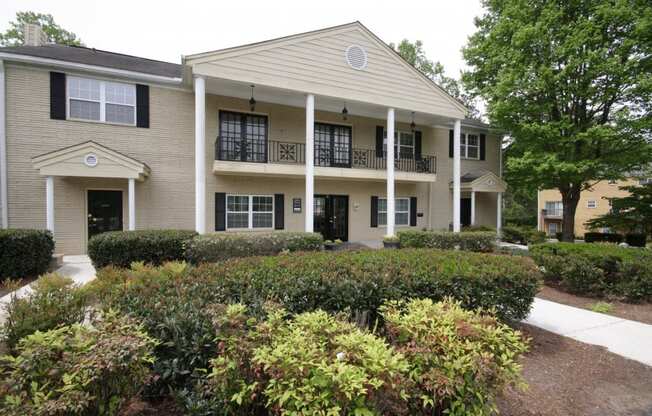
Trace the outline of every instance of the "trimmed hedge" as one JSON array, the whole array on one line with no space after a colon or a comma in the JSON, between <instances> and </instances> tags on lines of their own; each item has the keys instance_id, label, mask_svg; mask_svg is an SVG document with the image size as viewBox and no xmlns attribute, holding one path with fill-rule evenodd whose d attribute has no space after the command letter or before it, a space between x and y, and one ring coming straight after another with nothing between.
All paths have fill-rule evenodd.
<instances>
[{"instance_id":1,"label":"trimmed hedge","mask_svg":"<svg viewBox=\"0 0 652 416\"><path fill-rule=\"evenodd\" d=\"M88 243L88 254L95 266L99 268L110 265L121 267L128 267L133 262L142 262L157 265L167 261L183 260L185 244L198 233L187 230L137 230L135 231L119 231L103 233L92 237Z\"/></svg>"},{"instance_id":2,"label":"trimmed hedge","mask_svg":"<svg viewBox=\"0 0 652 416\"><path fill-rule=\"evenodd\" d=\"M216 262L234 258L278 254L284 251L314 251L322 249L324 242L322 235L318 233L294 232L279 232L253 233L215 233L198 236L188 243L185 253L186 259L191 263L196 264L208 262Z\"/></svg>"},{"instance_id":3,"label":"trimmed hedge","mask_svg":"<svg viewBox=\"0 0 652 416\"><path fill-rule=\"evenodd\" d=\"M465 251L484 252L491 252L495 250L497 237L496 232L478 231L473 231L456 233L444 231L401 231L397 233L402 248L429 248L449 250L458 249Z\"/></svg>"},{"instance_id":4,"label":"trimmed hedge","mask_svg":"<svg viewBox=\"0 0 652 416\"><path fill-rule=\"evenodd\" d=\"M539 231L534 228L528 227L506 226L501 229L502 237L504 241L516 244L525 244L525 245L542 243L546 241L546 233L542 231Z\"/></svg>"},{"instance_id":5,"label":"trimmed hedge","mask_svg":"<svg viewBox=\"0 0 652 416\"><path fill-rule=\"evenodd\" d=\"M646 247L647 238L646 234L629 233L631 234L626 234L625 239L625 241L628 245L636 247Z\"/></svg>"},{"instance_id":6,"label":"trimmed hedge","mask_svg":"<svg viewBox=\"0 0 652 416\"><path fill-rule=\"evenodd\" d=\"M19 278L35 276L42 274L46 272L50 263L54 249L54 241L51 232L46 230L20 229L6 229L0 231L0 281L6 278Z\"/></svg>"},{"instance_id":7,"label":"trimmed hedge","mask_svg":"<svg viewBox=\"0 0 652 416\"><path fill-rule=\"evenodd\" d=\"M584 234L584 241L587 243L602 242L617 243L621 243L623 240L623 236L619 234L615 233L588 232Z\"/></svg>"},{"instance_id":8,"label":"trimmed hedge","mask_svg":"<svg viewBox=\"0 0 652 416\"><path fill-rule=\"evenodd\" d=\"M538 265L542 267L546 281L557 285L561 288L572 293L599 297L604 296L622 298L629 301L641 301L652 300L652 252L646 249L630 248L625 248L612 244L597 243L593 244L550 243L533 246L530 251L532 257Z\"/></svg>"}]
</instances>

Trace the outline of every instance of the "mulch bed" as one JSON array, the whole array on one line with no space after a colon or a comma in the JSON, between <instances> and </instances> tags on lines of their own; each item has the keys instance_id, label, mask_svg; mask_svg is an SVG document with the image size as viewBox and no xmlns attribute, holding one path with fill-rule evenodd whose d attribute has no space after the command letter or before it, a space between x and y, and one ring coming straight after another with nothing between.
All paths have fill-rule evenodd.
<instances>
[{"instance_id":1,"label":"mulch bed","mask_svg":"<svg viewBox=\"0 0 652 416\"><path fill-rule=\"evenodd\" d=\"M642 322L648 324L652 324L652 303L647 303L635 304L618 301L614 301L607 299L600 299L578 296L567 293L545 284L536 297L567 305L590 310L591 306L600 301L607 302L613 306L613 310L609 314L617 317Z\"/></svg>"},{"instance_id":2,"label":"mulch bed","mask_svg":"<svg viewBox=\"0 0 652 416\"><path fill-rule=\"evenodd\" d=\"M642 415L652 415L652 367L616 355L601 347L586 344L528 325L522 324L518 327L532 339L529 353L522 360L524 378L530 387L524 392L509 389L499 400L500 415L509 416L560 415L568 416L578 415Z\"/></svg>"}]
</instances>

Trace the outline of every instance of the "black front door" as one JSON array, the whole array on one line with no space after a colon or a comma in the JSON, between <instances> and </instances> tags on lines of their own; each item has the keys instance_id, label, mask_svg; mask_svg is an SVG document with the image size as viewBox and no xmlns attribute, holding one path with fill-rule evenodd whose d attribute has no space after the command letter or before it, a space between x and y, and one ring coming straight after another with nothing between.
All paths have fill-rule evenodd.
<instances>
[{"instance_id":1,"label":"black front door","mask_svg":"<svg viewBox=\"0 0 652 416\"><path fill-rule=\"evenodd\" d=\"M471 199L469 198L461 198L460 214L461 216L460 221L462 226L470 226L471 224Z\"/></svg>"},{"instance_id":2,"label":"black front door","mask_svg":"<svg viewBox=\"0 0 652 416\"><path fill-rule=\"evenodd\" d=\"M88 238L101 233L109 231L117 231L123 229L122 192L123 191L93 190L88 190Z\"/></svg>"},{"instance_id":3,"label":"black front door","mask_svg":"<svg viewBox=\"0 0 652 416\"><path fill-rule=\"evenodd\" d=\"M338 239L344 241L348 241L348 196L334 195L316 195L314 198L314 231L322 234L326 240L334 240Z\"/></svg>"}]
</instances>

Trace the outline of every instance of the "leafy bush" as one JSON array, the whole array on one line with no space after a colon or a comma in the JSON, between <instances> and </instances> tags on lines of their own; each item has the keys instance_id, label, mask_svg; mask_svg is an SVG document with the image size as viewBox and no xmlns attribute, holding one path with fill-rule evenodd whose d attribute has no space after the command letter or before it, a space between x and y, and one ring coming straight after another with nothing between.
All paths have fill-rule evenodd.
<instances>
[{"instance_id":1,"label":"leafy bush","mask_svg":"<svg viewBox=\"0 0 652 416\"><path fill-rule=\"evenodd\" d=\"M495 227L488 226L484 225L468 225L470 226L466 226L462 227L462 232L491 232L496 233L497 231Z\"/></svg>"},{"instance_id":2,"label":"leafy bush","mask_svg":"<svg viewBox=\"0 0 652 416\"><path fill-rule=\"evenodd\" d=\"M20 278L36 276L46 272L50 263L54 249L54 241L50 231L44 230L22 229L5 229L0 231L0 280L7 278Z\"/></svg>"},{"instance_id":3,"label":"leafy bush","mask_svg":"<svg viewBox=\"0 0 652 416\"><path fill-rule=\"evenodd\" d=\"M0 413L7 415L115 415L125 400L137 393L149 375L149 367L153 358L151 351L156 342L147 336L132 320L118 317L114 314L107 314L91 328L77 324L43 332L37 332L20 341L16 356L5 356L0 359L0 402Z\"/></svg>"},{"instance_id":4,"label":"leafy bush","mask_svg":"<svg viewBox=\"0 0 652 416\"><path fill-rule=\"evenodd\" d=\"M597 296L608 296L621 297L629 301L639 301L652 299L652 254L648 249L625 248L610 244L596 243L592 244L552 243L533 246L530 250L532 256L536 263L543 268L545 281L559 285L563 289L572 293Z\"/></svg>"},{"instance_id":5,"label":"leafy bush","mask_svg":"<svg viewBox=\"0 0 652 416\"><path fill-rule=\"evenodd\" d=\"M588 232L584 234L584 241L587 243L601 242L620 243L623 241L623 236L619 234L615 233Z\"/></svg>"},{"instance_id":6,"label":"leafy bush","mask_svg":"<svg viewBox=\"0 0 652 416\"><path fill-rule=\"evenodd\" d=\"M646 234L642 234L630 233L631 234L626 234L625 238L625 242L629 245L635 247L646 247L646 242L647 238Z\"/></svg>"},{"instance_id":7,"label":"leafy bush","mask_svg":"<svg viewBox=\"0 0 652 416\"><path fill-rule=\"evenodd\" d=\"M217 233L202 235L195 238L189 243L186 252L186 257L189 262L196 264L207 262L216 262L233 258L253 256L272 255L278 254L284 251L312 251L321 250L324 242L321 234L317 233L293 232L271 232L267 233Z\"/></svg>"},{"instance_id":8,"label":"leafy bush","mask_svg":"<svg viewBox=\"0 0 652 416\"><path fill-rule=\"evenodd\" d=\"M20 339L37 331L45 331L62 326L81 322L85 315L85 298L82 292L78 290L71 279L54 274L49 274L41 277L32 285L32 291L23 297L12 295L9 301L5 306L6 317L1 330L2 335L9 348L13 349Z\"/></svg>"},{"instance_id":9,"label":"leafy bush","mask_svg":"<svg viewBox=\"0 0 652 416\"><path fill-rule=\"evenodd\" d=\"M531 244L537 244L545 242L546 238L545 232L536 230L535 228L528 227L506 226L501 229L503 240L511 243L528 245Z\"/></svg>"},{"instance_id":10,"label":"leafy bush","mask_svg":"<svg viewBox=\"0 0 652 416\"><path fill-rule=\"evenodd\" d=\"M410 364L410 373L416 383L410 404L410 414L489 415L496 413L495 396L507 385L523 385L520 374L521 368L517 361L520 355L526 351L527 347L520 333L501 323L491 316L481 312L464 310L459 303L448 300L441 303L433 303L430 299L412 300L407 303L390 303L382 309L389 341L405 356Z\"/></svg>"},{"instance_id":11,"label":"leafy bush","mask_svg":"<svg viewBox=\"0 0 652 416\"><path fill-rule=\"evenodd\" d=\"M458 233L438 231L422 231L411 230L407 231L401 231L397 233L402 248L431 248L448 250L459 249L464 251L487 252L495 251L497 237L495 232L462 232Z\"/></svg>"},{"instance_id":12,"label":"leafy bush","mask_svg":"<svg viewBox=\"0 0 652 416\"><path fill-rule=\"evenodd\" d=\"M88 254L96 268L112 265L122 267L127 267L133 262L141 262L158 265L168 261L176 261L184 259L185 244L197 234L193 231L181 230L139 230L135 231L119 231L103 233L92 237L88 243Z\"/></svg>"}]
</instances>

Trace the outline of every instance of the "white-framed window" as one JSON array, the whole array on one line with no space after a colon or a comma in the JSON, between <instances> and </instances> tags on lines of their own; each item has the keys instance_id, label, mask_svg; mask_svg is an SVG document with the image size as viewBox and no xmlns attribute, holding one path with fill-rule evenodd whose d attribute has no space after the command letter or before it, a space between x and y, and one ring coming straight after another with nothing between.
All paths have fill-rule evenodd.
<instances>
[{"instance_id":1,"label":"white-framed window","mask_svg":"<svg viewBox=\"0 0 652 416\"><path fill-rule=\"evenodd\" d=\"M415 154L415 138L413 132L399 131L395 131L394 136L394 150L396 159L413 159ZM383 150L386 155L387 147L387 133L388 132L384 131L383 142Z\"/></svg>"},{"instance_id":2,"label":"white-framed window","mask_svg":"<svg viewBox=\"0 0 652 416\"><path fill-rule=\"evenodd\" d=\"M395 198L395 226L409 226L409 220L410 198ZM387 226L387 198L378 198L378 226Z\"/></svg>"},{"instance_id":3,"label":"white-framed window","mask_svg":"<svg viewBox=\"0 0 652 416\"><path fill-rule=\"evenodd\" d=\"M273 228L274 218L274 198L270 195L227 195L226 208L226 229L269 229Z\"/></svg>"},{"instance_id":4,"label":"white-framed window","mask_svg":"<svg viewBox=\"0 0 652 416\"><path fill-rule=\"evenodd\" d=\"M545 205L546 214L550 216L562 216L563 212L563 205L562 201L547 201L546 200Z\"/></svg>"},{"instance_id":5,"label":"white-framed window","mask_svg":"<svg viewBox=\"0 0 652 416\"><path fill-rule=\"evenodd\" d=\"M460 157L464 159L470 159L479 160L480 156L480 142L478 134L468 134L460 133Z\"/></svg>"},{"instance_id":6,"label":"white-framed window","mask_svg":"<svg viewBox=\"0 0 652 416\"><path fill-rule=\"evenodd\" d=\"M595 200L587 200L587 208L592 209L598 208L597 207L597 201Z\"/></svg>"},{"instance_id":7,"label":"white-framed window","mask_svg":"<svg viewBox=\"0 0 652 416\"><path fill-rule=\"evenodd\" d=\"M67 119L84 120L130 125L136 125L136 88L135 84L130 84L71 76L67 76Z\"/></svg>"}]
</instances>

